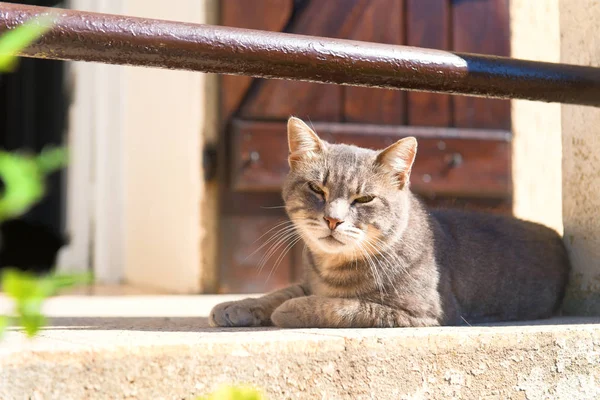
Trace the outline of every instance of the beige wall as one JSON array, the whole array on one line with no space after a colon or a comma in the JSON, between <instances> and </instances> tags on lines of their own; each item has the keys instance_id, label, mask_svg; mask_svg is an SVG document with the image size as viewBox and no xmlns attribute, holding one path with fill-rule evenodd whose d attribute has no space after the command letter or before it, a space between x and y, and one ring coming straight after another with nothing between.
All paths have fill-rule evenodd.
<instances>
[{"instance_id":1,"label":"beige wall","mask_svg":"<svg viewBox=\"0 0 600 400\"><path fill-rule=\"evenodd\" d=\"M172 293L197 293L203 289L202 277L211 275L203 271L203 267L214 268L214 260L202 254L205 233L203 206L206 196L202 171L202 152L204 145L204 135L208 135L214 116L206 114L212 110L207 104L215 103L214 90L210 91L206 74L145 68L126 67L123 78L124 86L123 112L124 116L125 226L125 282L138 286L158 289ZM213 1L178 0L176 8L169 2L141 0L126 0L123 14L179 21L206 23L212 14L208 12L208 5Z\"/></svg>"},{"instance_id":2,"label":"beige wall","mask_svg":"<svg viewBox=\"0 0 600 400\"><path fill-rule=\"evenodd\" d=\"M567 296L566 309L570 312L590 314L600 314L600 108L563 105L562 109L563 149L563 216L566 241L574 267L571 286ZM560 0L561 50L561 62L585 65L600 66L600 3L596 0Z\"/></svg>"},{"instance_id":3,"label":"beige wall","mask_svg":"<svg viewBox=\"0 0 600 400\"><path fill-rule=\"evenodd\" d=\"M548 225L562 233L561 154L562 150L561 135L561 105L519 100L512 100L513 140L513 171L514 205L513 210L516 216ZM557 1L512 0L510 4L511 18L511 39L512 57L539 61L560 62L560 40L559 9Z\"/></svg>"},{"instance_id":4,"label":"beige wall","mask_svg":"<svg viewBox=\"0 0 600 400\"><path fill-rule=\"evenodd\" d=\"M515 213L522 217L542 222L559 229L563 226L565 240L573 267L570 285L565 302L565 312L577 314L596 314L600 312L600 109L589 107L536 103L521 101L513 101L513 126L515 134L513 149L513 174L515 189ZM511 0L511 18L513 57L585 65L600 66L600 3L596 0L547 0L543 1Z\"/></svg>"},{"instance_id":5,"label":"beige wall","mask_svg":"<svg viewBox=\"0 0 600 400\"><path fill-rule=\"evenodd\" d=\"M71 241L60 252L58 263L60 271L82 271L93 270L97 284L129 283L141 288L165 293L184 293L211 292L216 290L217 189L214 184L205 184L202 171L202 152L204 145L217 140L218 103L216 75L91 63L69 62L69 76L73 91L73 102L70 108L68 140L72 155L68 189L67 228ZM212 24L217 21L218 0L177 0L177 8L165 2L141 0L70 0L69 7L78 10Z\"/></svg>"}]
</instances>

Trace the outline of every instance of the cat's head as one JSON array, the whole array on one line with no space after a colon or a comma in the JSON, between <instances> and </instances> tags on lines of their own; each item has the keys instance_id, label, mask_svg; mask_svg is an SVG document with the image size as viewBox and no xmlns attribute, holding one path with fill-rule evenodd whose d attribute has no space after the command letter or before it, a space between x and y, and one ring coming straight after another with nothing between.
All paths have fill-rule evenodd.
<instances>
[{"instance_id":1,"label":"cat's head","mask_svg":"<svg viewBox=\"0 0 600 400\"><path fill-rule=\"evenodd\" d=\"M330 144L319 138L315 132L300 119L293 117L288 120L288 134L290 171L284 184L283 195L287 212L310 249L318 253L345 255L352 258L368 253L372 254L398 239L408 224L409 192L408 187L411 169L416 155L417 143L414 137L405 138L381 151L376 151L343 144Z\"/></svg>"}]
</instances>

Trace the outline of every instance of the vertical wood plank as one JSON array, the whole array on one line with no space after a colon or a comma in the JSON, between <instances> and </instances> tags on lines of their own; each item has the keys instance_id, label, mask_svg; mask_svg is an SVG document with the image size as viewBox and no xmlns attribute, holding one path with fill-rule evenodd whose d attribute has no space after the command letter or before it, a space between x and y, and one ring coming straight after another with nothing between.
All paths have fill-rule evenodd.
<instances>
[{"instance_id":1,"label":"vertical wood plank","mask_svg":"<svg viewBox=\"0 0 600 400\"><path fill-rule=\"evenodd\" d=\"M220 0L220 25L242 28L275 31L282 31L292 15L293 5L293 0ZM244 76L221 75L221 121L227 121L239 106L252 82L253 78Z\"/></svg>"},{"instance_id":2,"label":"vertical wood plank","mask_svg":"<svg viewBox=\"0 0 600 400\"><path fill-rule=\"evenodd\" d=\"M355 87L344 87L344 119L349 122L357 122L383 124L403 124L405 120L405 112L404 108L406 95L403 91ZM404 0L371 0L361 17L353 27L349 39L389 44L404 44L404 14L403 6Z\"/></svg>"},{"instance_id":3,"label":"vertical wood plank","mask_svg":"<svg viewBox=\"0 0 600 400\"><path fill-rule=\"evenodd\" d=\"M258 269L263 259L268 253L272 245L277 245L278 241L274 240L261 247L282 228L276 225L287 219L278 217L260 216L227 216L223 221L221 238L222 242L221 251L220 286L219 293L225 294L242 293L262 293L281 288L289 284L292 280L293 273L292 269L294 254L293 248L285 254L289 241L282 241L280 247L270 256L262 269Z\"/></svg>"},{"instance_id":4,"label":"vertical wood plank","mask_svg":"<svg viewBox=\"0 0 600 400\"><path fill-rule=\"evenodd\" d=\"M280 119L285 119L292 115L313 120L340 121L342 116L342 96L343 90L342 86L281 80L266 80L260 79L255 92L242 108L240 114L243 118ZM356 25L369 0L310 0L305 7L298 14L293 17L295 20L290 29L291 33L338 38L348 38L352 27Z\"/></svg>"},{"instance_id":5,"label":"vertical wood plank","mask_svg":"<svg viewBox=\"0 0 600 400\"><path fill-rule=\"evenodd\" d=\"M509 4L509 0L490 0L462 1L453 1L453 42L455 51L506 56L510 56ZM454 105L454 119L457 127L472 128L487 128L510 129L510 100L485 99L461 96L453 97Z\"/></svg>"},{"instance_id":6,"label":"vertical wood plank","mask_svg":"<svg viewBox=\"0 0 600 400\"><path fill-rule=\"evenodd\" d=\"M445 0L406 0L406 25L407 45L435 49L450 50L450 23L449 2ZM446 95L429 93L407 92L407 103L408 125L445 127L451 126L452 120L450 96Z\"/></svg>"}]
</instances>

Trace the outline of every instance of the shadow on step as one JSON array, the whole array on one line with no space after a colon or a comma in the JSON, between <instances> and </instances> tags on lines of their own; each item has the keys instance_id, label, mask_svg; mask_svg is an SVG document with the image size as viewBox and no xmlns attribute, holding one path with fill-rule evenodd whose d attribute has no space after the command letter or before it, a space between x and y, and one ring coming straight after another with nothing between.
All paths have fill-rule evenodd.
<instances>
[{"instance_id":1,"label":"shadow on step","mask_svg":"<svg viewBox=\"0 0 600 400\"><path fill-rule=\"evenodd\" d=\"M49 325L43 329L48 330L58 329L63 330L115 330L138 331L171 332L234 332L268 330L274 330L279 328L269 327L247 328L213 328L209 326L207 317L53 317L48 319Z\"/></svg>"},{"instance_id":2,"label":"shadow on step","mask_svg":"<svg viewBox=\"0 0 600 400\"><path fill-rule=\"evenodd\" d=\"M279 328L271 327L241 328L210 328L207 317L54 317L49 319L49 325L44 329L49 330L55 329L66 330L114 330L168 332L234 332L275 330ZM471 327L482 327L486 328L499 327L515 327L563 325L594 324L600 324L600 317L559 317L544 320L512 322L504 323L488 323L475 325ZM470 329L466 325L460 329ZM446 329L456 329L456 327L449 327Z\"/></svg>"}]
</instances>

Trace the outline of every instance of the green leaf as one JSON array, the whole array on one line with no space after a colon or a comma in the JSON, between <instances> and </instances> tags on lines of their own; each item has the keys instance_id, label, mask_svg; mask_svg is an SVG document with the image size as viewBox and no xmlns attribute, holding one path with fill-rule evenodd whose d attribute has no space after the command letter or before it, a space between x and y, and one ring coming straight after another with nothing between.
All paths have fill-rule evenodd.
<instances>
[{"instance_id":1,"label":"green leaf","mask_svg":"<svg viewBox=\"0 0 600 400\"><path fill-rule=\"evenodd\" d=\"M0 315L0 337L1 339L5 331L8 326L8 317Z\"/></svg>"},{"instance_id":2,"label":"green leaf","mask_svg":"<svg viewBox=\"0 0 600 400\"><path fill-rule=\"evenodd\" d=\"M68 152L66 148L60 147L49 147L45 148L37 158L38 167L41 173L45 175L49 174L55 171L65 167L68 163Z\"/></svg>"},{"instance_id":3,"label":"green leaf","mask_svg":"<svg viewBox=\"0 0 600 400\"><path fill-rule=\"evenodd\" d=\"M236 386L234 387L226 386L221 388L207 397L203 398L199 398L198 400L264 400L265 398L259 391L251 387L245 386Z\"/></svg>"},{"instance_id":4,"label":"green leaf","mask_svg":"<svg viewBox=\"0 0 600 400\"><path fill-rule=\"evenodd\" d=\"M41 277L37 277L30 273L13 269L6 269L2 275L2 287L6 294L19 302L25 301L31 299L39 300L53 295L62 289L93 283L93 276L91 273L77 274L53 274Z\"/></svg>"},{"instance_id":5,"label":"green leaf","mask_svg":"<svg viewBox=\"0 0 600 400\"><path fill-rule=\"evenodd\" d=\"M0 198L0 222L7 219L17 217L25 213L43 197L45 190L45 176L67 165L68 161L68 152L66 148L60 147L51 147L43 150L39 156L35 157L24 154L17 154L0 151L0 174L5 186L4 192Z\"/></svg>"},{"instance_id":6,"label":"green leaf","mask_svg":"<svg viewBox=\"0 0 600 400\"><path fill-rule=\"evenodd\" d=\"M50 29L54 23L54 17L51 15L42 15L26 22L22 25L5 33L0 39L0 72L9 72L13 71L17 63L17 59L16 55L22 50L26 48Z\"/></svg>"},{"instance_id":7,"label":"green leaf","mask_svg":"<svg viewBox=\"0 0 600 400\"><path fill-rule=\"evenodd\" d=\"M30 273L14 269L6 269L2 276L2 287L5 293L10 297L11 297L18 303L33 299L39 301L51 295L55 290L53 283L44 278L37 277Z\"/></svg>"},{"instance_id":8,"label":"green leaf","mask_svg":"<svg viewBox=\"0 0 600 400\"><path fill-rule=\"evenodd\" d=\"M4 151L0 151L0 177L3 181L5 186L3 195L0 198L0 221L19 216L26 212L36 203L41 199L44 194L44 184L43 177L38 166L37 160L30 156L13 154Z\"/></svg>"},{"instance_id":9,"label":"green leaf","mask_svg":"<svg viewBox=\"0 0 600 400\"><path fill-rule=\"evenodd\" d=\"M54 294L63 289L83 285L88 285L94 282L94 275L90 271L89 273L77 274L55 274L47 276L43 279L50 285L52 294Z\"/></svg>"},{"instance_id":10,"label":"green leaf","mask_svg":"<svg viewBox=\"0 0 600 400\"><path fill-rule=\"evenodd\" d=\"M2 288L5 293L6 294L16 300L21 300L32 296L35 290L35 283L33 275L28 273L13 269L6 269L2 275Z\"/></svg>"},{"instance_id":11,"label":"green leaf","mask_svg":"<svg viewBox=\"0 0 600 400\"><path fill-rule=\"evenodd\" d=\"M31 296L16 300L16 310L19 316L23 316L40 314L41 312L43 302L45 299L45 297L39 296Z\"/></svg>"},{"instance_id":12,"label":"green leaf","mask_svg":"<svg viewBox=\"0 0 600 400\"><path fill-rule=\"evenodd\" d=\"M79 285L92 283L93 275L89 273L85 274L53 274L41 277L36 276L30 273L14 269L6 269L2 275L1 284L5 293L15 301L15 313L20 325L24 327L26 334L30 337L34 336L46 324L46 319L42 313L42 309L43 303L47 297L54 295L62 289Z\"/></svg>"},{"instance_id":13,"label":"green leaf","mask_svg":"<svg viewBox=\"0 0 600 400\"><path fill-rule=\"evenodd\" d=\"M38 313L34 313L20 314L19 319L20 325L24 328L27 335L30 338L34 336L39 332L42 327L46 325L46 319L40 312L36 312Z\"/></svg>"}]
</instances>

